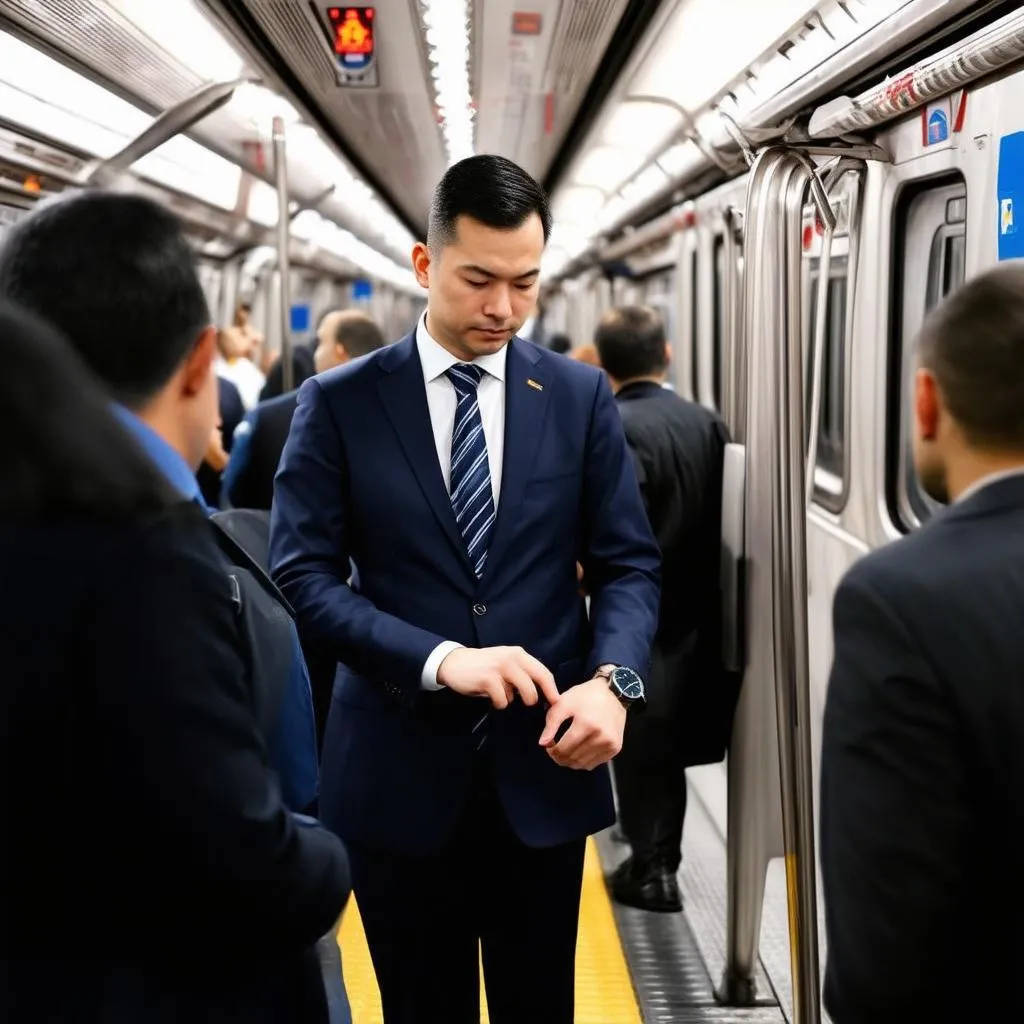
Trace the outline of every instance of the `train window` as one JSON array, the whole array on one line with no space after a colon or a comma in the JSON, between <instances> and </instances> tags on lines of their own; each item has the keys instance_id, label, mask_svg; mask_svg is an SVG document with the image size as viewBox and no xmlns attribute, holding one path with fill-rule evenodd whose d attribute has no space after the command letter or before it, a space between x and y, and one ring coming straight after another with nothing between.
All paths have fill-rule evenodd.
<instances>
[{"instance_id":1,"label":"train window","mask_svg":"<svg viewBox=\"0 0 1024 1024\"><path fill-rule=\"evenodd\" d=\"M894 408L890 410L890 421L897 429L890 450L890 504L894 506L894 518L904 530L913 529L929 519L940 506L926 494L914 469L912 453L912 401L914 369L914 341L927 313L964 282L966 271L966 187L962 179L947 181L909 194L902 206L903 229L898 238L903 249L898 258L899 275L895 296L893 368L898 372L898 386L893 393Z\"/></svg>"},{"instance_id":2,"label":"train window","mask_svg":"<svg viewBox=\"0 0 1024 1024\"><path fill-rule=\"evenodd\" d=\"M723 235L716 235L714 239L713 286L713 396L715 408L721 410L724 329L725 313L725 240Z\"/></svg>"},{"instance_id":3,"label":"train window","mask_svg":"<svg viewBox=\"0 0 1024 1024\"><path fill-rule=\"evenodd\" d=\"M691 254L690 326L690 360L691 376L690 397L694 402L698 401L699 389L699 331L698 298L699 274L698 255L696 247Z\"/></svg>"},{"instance_id":4,"label":"train window","mask_svg":"<svg viewBox=\"0 0 1024 1024\"><path fill-rule=\"evenodd\" d=\"M826 314L826 325L821 365L821 394L818 420L814 494L816 503L832 511L841 510L845 494L846 370L846 348L848 256L834 255L830 261ZM808 300L811 304L805 343L806 360L805 365L805 420L808 444L810 439L811 372L813 345L817 322L817 283L819 275L819 263L815 259L810 266Z\"/></svg>"}]
</instances>

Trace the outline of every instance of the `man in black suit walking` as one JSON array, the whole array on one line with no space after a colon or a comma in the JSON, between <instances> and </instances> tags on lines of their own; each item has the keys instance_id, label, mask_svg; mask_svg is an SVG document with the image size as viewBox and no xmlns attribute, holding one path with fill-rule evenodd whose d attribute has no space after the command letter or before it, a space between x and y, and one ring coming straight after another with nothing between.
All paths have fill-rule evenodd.
<instances>
[{"instance_id":1,"label":"man in black suit walking","mask_svg":"<svg viewBox=\"0 0 1024 1024\"><path fill-rule=\"evenodd\" d=\"M824 718L821 781L821 851L828 939L825 1004L836 1024L1019 1020L1019 996L1011 979L1024 957L1024 874L1021 870L1024 776L1024 266L1001 267L970 282L933 313L920 335L914 403L914 461L923 486L934 498L951 504L919 531L864 558L848 573L836 593L834 609L835 653Z\"/></svg>"},{"instance_id":2,"label":"man in black suit walking","mask_svg":"<svg viewBox=\"0 0 1024 1024\"><path fill-rule=\"evenodd\" d=\"M647 714L628 718L623 748L614 765L620 825L632 852L613 877L612 892L618 902L652 911L671 912L683 909L677 879L687 795L685 767L722 760L730 730L735 693L721 672L719 572L722 472L727 430L716 414L662 386L670 356L663 322L653 309L625 306L606 313L593 338L602 366L611 382L638 473L645 508L662 555L662 584L658 628L653 648Z\"/></svg>"}]
</instances>

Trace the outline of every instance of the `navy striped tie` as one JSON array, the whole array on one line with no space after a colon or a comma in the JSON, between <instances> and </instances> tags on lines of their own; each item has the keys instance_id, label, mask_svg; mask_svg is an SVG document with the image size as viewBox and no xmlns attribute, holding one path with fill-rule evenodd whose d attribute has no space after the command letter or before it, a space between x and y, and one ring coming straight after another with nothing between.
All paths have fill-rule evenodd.
<instances>
[{"instance_id":1,"label":"navy striped tie","mask_svg":"<svg viewBox=\"0 0 1024 1024\"><path fill-rule=\"evenodd\" d=\"M486 561L489 543L495 520L495 513L486 442L477 397L477 389L484 371L475 364L458 363L445 372L457 392L457 406L451 447L450 494L453 509L476 577L481 578Z\"/></svg>"}]
</instances>

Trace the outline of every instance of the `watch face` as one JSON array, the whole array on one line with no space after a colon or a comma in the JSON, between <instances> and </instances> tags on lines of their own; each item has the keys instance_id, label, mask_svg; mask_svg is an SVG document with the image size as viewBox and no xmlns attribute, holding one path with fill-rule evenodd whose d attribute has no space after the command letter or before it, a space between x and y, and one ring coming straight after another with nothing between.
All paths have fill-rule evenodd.
<instances>
[{"instance_id":1,"label":"watch face","mask_svg":"<svg viewBox=\"0 0 1024 1024\"><path fill-rule=\"evenodd\" d=\"M620 667L613 671L611 677L615 689L626 699L632 701L642 700L645 695L643 682L640 676L630 668Z\"/></svg>"}]
</instances>

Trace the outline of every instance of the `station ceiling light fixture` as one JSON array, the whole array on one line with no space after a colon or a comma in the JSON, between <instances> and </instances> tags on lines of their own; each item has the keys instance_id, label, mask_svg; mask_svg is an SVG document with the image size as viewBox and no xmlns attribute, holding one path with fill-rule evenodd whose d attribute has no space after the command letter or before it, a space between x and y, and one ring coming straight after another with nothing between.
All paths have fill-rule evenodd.
<instances>
[{"instance_id":1,"label":"station ceiling light fixture","mask_svg":"<svg viewBox=\"0 0 1024 1024\"><path fill-rule=\"evenodd\" d=\"M474 154L474 110L470 81L470 0L418 0L439 121L446 148L449 166Z\"/></svg>"}]
</instances>

